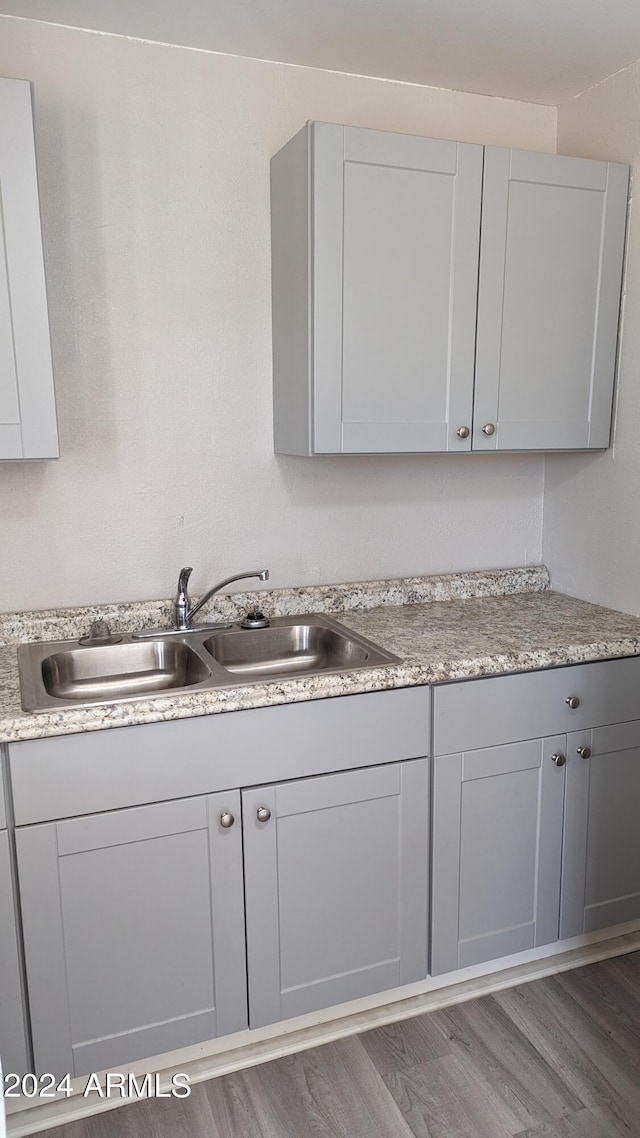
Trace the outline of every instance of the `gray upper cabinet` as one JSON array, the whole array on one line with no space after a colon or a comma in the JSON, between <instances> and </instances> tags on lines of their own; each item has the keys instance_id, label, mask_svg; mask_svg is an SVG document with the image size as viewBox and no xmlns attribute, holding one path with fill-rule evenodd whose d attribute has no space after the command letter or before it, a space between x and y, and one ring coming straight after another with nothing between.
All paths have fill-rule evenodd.
<instances>
[{"instance_id":1,"label":"gray upper cabinet","mask_svg":"<svg viewBox=\"0 0 640 1138\"><path fill-rule=\"evenodd\" d=\"M32 459L57 458L59 453L38 195L30 83L24 80L0 78L0 459Z\"/></svg>"},{"instance_id":2,"label":"gray upper cabinet","mask_svg":"<svg viewBox=\"0 0 640 1138\"><path fill-rule=\"evenodd\" d=\"M603 448L609 445L627 198L628 167L617 164L516 150L485 148L479 289L473 448L479 450L566 449Z\"/></svg>"},{"instance_id":3,"label":"gray upper cabinet","mask_svg":"<svg viewBox=\"0 0 640 1138\"><path fill-rule=\"evenodd\" d=\"M640 721L632 721L610 725L569 735L567 751L567 773L562 898L560 935L568 937L640 919Z\"/></svg>"},{"instance_id":4,"label":"gray upper cabinet","mask_svg":"<svg viewBox=\"0 0 640 1138\"><path fill-rule=\"evenodd\" d=\"M240 795L235 791L26 827L16 831L29 1000L36 1071L78 1075L168 1051L241 1029L247 1025Z\"/></svg>"},{"instance_id":5,"label":"gray upper cabinet","mask_svg":"<svg viewBox=\"0 0 640 1138\"><path fill-rule=\"evenodd\" d=\"M470 447L482 162L482 146L311 122L272 159L273 336L276 451L298 454L368 453L464 450Z\"/></svg>"},{"instance_id":6,"label":"gray upper cabinet","mask_svg":"<svg viewBox=\"0 0 640 1138\"><path fill-rule=\"evenodd\" d=\"M250 789L243 793L243 811L250 1027L256 1027L426 978L427 969L428 841L428 760L418 760Z\"/></svg>"},{"instance_id":7,"label":"gray upper cabinet","mask_svg":"<svg viewBox=\"0 0 640 1138\"><path fill-rule=\"evenodd\" d=\"M444 141L316 122L307 124L272 160L272 235L274 434L276 452L298 455L603 448L609 443L629 168L617 164Z\"/></svg>"},{"instance_id":8,"label":"gray upper cabinet","mask_svg":"<svg viewBox=\"0 0 640 1138\"><path fill-rule=\"evenodd\" d=\"M434 758L433 878L431 974L436 975L552 942L558 938L564 793L564 736L542 740L536 739Z\"/></svg>"},{"instance_id":9,"label":"gray upper cabinet","mask_svg":"<svg viewBox=\"0 0 640 1138\"><path fill-rule=\"evenodd\" d=\"M29 1068L27 1053L26 1033L20 974L16 916L16 901L14 895L8 832L3 829L0 833L0 1052L5 1073L25 1074Z\"/></svg>"}]
</instances>

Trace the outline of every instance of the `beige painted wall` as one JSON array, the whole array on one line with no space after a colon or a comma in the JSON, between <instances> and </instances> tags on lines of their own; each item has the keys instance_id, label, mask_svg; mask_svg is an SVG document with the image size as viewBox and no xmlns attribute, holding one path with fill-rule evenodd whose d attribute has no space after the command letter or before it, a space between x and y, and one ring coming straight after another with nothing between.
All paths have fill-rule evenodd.
<instances>
[{"instance_id":1,"label":"beige painted wall","mask_svg":"<svg viewBox=\"0 0 640 1138\"><path fill-rule=\"evenodd\" d=\"M555 111L548 107L178 49L4 18L0 20L0 74L34 80L43 223L63 458L54 463L0 463L0 610L169 595L181 564L194 564L194 589L254 564L269 565L275 585L539 562L541 558L542 457L422 457L306 460L274 456L271 443L269 221L269 158L308 118L550 151L555 149Z\"/></svg>"},{"instance_id":2,"label":"beige painted wall","mask_svg":"<svg viewBox=\"0 0 640 1138\"><path fill-rule=\"evenodd\" d=\"M635 614L640 613L640 235L636 205L630 212L614 446L607 452L585 456L547 456L544 501L543 556L551 570L555 588ZM632 200L638 195L633 186L640 168L640 64L635 64L558 109L558 152L632 163Z\"/></svg>"}]
</instances>

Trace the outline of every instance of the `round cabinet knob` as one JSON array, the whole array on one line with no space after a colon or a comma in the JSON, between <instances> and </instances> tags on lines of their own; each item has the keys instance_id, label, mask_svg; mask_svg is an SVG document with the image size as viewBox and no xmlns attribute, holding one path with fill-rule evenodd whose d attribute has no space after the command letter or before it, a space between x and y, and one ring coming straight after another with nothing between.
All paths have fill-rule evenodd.
<instances>
[{"instance_id":1,"label":"round cabinet knob","mask_svg":"<svg viewBox=\"0 0 640 1138\"><path fill-rule=\"evenodd\" d=\"M483 426L482 430L486 437L490 437L494 435L496 427L494 423L488 423Z\"/></svg>"},{"instance_id":2,"label":"round cabinet knob","mask_svg":"<svg viewBox=\"0 0 640 1138\"><path fill-rule=\"evenodd\" d=\"M580 705L580 699L576 696L570 696L566 697L565 701L569 708L573 710L577 709Z\"/></svg>"},{"instance_id":3,"label":"round cabinet knob","mask_svg":"<svg viewBox=\"0 0 640 1138\"><path fill-rule=\"evenodd\" d=\"M581 746L577 748L577 753L581 758L586 760L590 758L592 753L590 746Z\"/></svg>"},{"instance_id":4,"label":"round cabinet knob","mask_svg":"<svg viewBox=\"0 0 640 1138\"><path fill-rule=\"evenodd\" d=\"M457 431L458 437L463 440L468 438L470 433L469 427L465 426L460 426Z\"/></svg>"},{"instance_id":5,"label":"round cabinet knob","mask_svg":"<svg viewBox=\"0 0 640 1138\"><path fill-rule=\"evenodd\" d=\"M557 767L561 767L566 763L566 758L564 754L560 753L555 753L551 755L551 760Z\"/></svg>"},{"instance_id":6,"label":"round cabinet knob","mask_svg":"<svg viewBox=\"0 0 640 1138\"><path fill-rule=\"evenodd\" d=\"M227 812L223 812L220 816L220 825L224 828L231 828L234 824L235 820L233 814Z\"/></svg>"},{"instance_id":7,"label":"round cabinet knob","mask_svg":"<svg viewBox=\"0 0 640 1138\"><path fill-rule=\"evenodd\" d=\"M268 822L271 816L271 811L266 807L259 807L257 810L257 818L259 822L264 823Z\"/></svg>"}]
</instances>

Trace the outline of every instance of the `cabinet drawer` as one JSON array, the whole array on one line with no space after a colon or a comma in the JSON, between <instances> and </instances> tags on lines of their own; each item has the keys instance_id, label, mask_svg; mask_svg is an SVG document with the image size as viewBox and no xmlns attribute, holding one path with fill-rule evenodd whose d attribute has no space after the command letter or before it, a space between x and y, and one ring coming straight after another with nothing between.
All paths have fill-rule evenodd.
<instances>
[{"instance_id":1,"label":"cabinet drawer","mask_svg":"<svg viewBox=\"0 0 640 1138\"><path fill-rule=\"evenodd\" d=\"M21 825L259 784L426 756L428 752L430 696L428 687L416 687L229 713L10 744L9 749L16 824Z\"/></svg>"},{"instance_id":2,"label":"cabinet drawer","mask_svg":"<svg viewBox=\"0 0 640 1138\"><path fill-rule=\"evenodd\" d=\"M434 689L433 717L434 729L434 754L443 755L525 739L554 735L640 718L640 657L629 657L507 676L493 677L439 686ZM572 696L579 700L578 708L571 709L565 701Z\"/></svg>"}]
</instances>

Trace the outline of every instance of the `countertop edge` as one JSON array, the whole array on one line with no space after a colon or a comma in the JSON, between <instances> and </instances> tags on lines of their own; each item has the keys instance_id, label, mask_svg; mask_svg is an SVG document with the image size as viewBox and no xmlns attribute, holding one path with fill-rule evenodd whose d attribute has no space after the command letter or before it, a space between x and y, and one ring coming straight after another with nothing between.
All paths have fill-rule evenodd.
<instances>
[{"instance_id":1,"label":"countertop edge","mask_svg":"<svg viewBox=\"0 0 640 1138\"><path fill-rule=\"evenodd\" d=\"M640 655L640 636L568 646L561 649L536 649L515 653L505 652L482 656L440 661L426 665L415 663L392 664L351 672L325 674L321 676L183 694L170 699L156 697L152 700L90 706L78 709L33 714L0 719L0 743L10 743L195 717L356 694L523 672L575 664Z\"/></svg>"}]
</instances>

